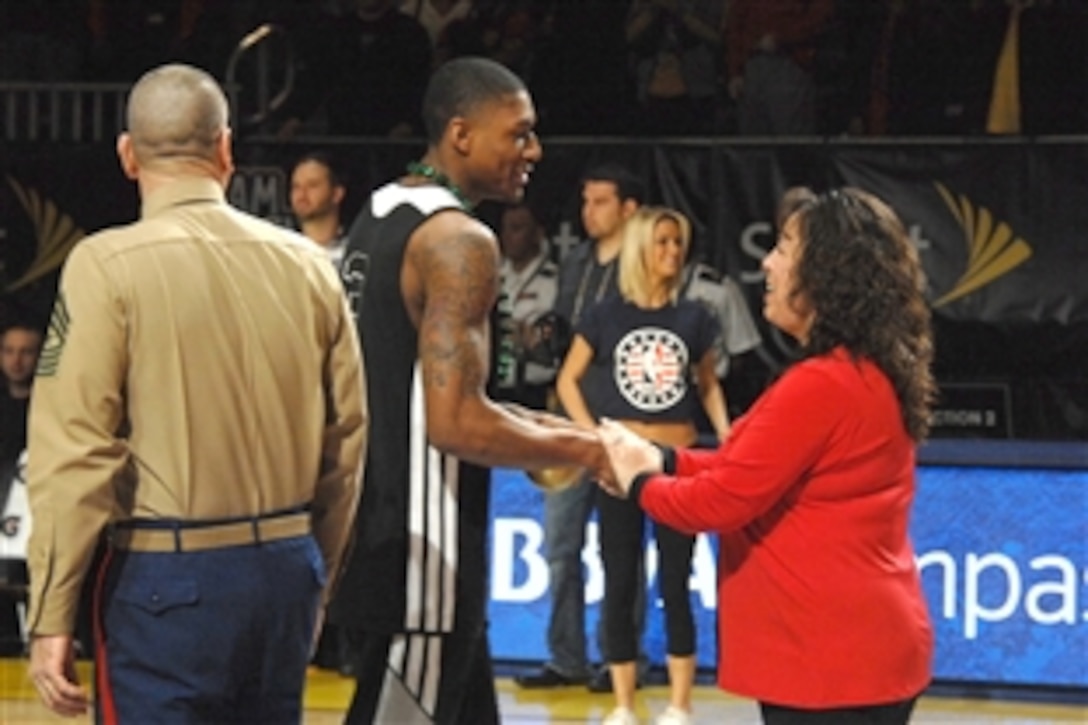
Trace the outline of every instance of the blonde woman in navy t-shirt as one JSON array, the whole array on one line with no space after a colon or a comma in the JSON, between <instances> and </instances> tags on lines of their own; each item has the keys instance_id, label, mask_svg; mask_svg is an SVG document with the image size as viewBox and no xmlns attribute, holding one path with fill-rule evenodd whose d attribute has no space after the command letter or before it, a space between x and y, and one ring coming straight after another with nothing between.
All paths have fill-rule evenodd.
<instances>
[{"instance_id":1,"label":"blonde woman in navy t-shirt","mask_svg":"<svg viewBox=\"0 0 1088 725\"><path fill-rule=\"evenodd\" d=\"M558 376L557 389L562 405L574 421L589 428L597 424L582 395L579 383L593 367L603 374L593 377L608 386L599 392L598 415L617 420L644 438L670 446L692 446L697 438L696 415L701 404L720 439L726 437L729 428L724 395L716 375L715 339L721 328L701 303L677 299L690 240L690 224L683 215L671 209L644 207L628 220L619 262L619 295L588 309L576 328L574 341ZM639 559L642 555L644 515L633 503L599 493L598 504L602 556L605 572L606 646L617 708L606 718L605 725L626 725L637 722L633 713L639 634L634 625L633 607L637 597ZM670 694L670 706L657 722L669 725L690 723L691 691L695 669L695 635L688 586L694 538L657 524L654 529L660 557L660 587L665 606Z\"/></svg>"}]
</instances>

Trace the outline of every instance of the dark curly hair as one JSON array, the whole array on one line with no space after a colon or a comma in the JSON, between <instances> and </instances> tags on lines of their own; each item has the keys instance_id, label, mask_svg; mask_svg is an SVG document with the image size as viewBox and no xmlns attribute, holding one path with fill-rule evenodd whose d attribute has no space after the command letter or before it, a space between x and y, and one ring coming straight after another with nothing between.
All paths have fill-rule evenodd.
<instances>
[{"instance_id":1,"label":"dark curly hair","mask_svg":"<svg viewBox=\"0 0 1088 725\"><path fill-rule=\"evenodd\" d=\"M796 272L797 290L810 301L816 314L804 352L805 356L823 355L838 346L846 348L855 358L871 358L890 379L897 395L906 429L914 441L923 441L929 430L935 387L931 366L934 351L929 308L924 297L925 280L918 255L897 215L887 204L871 194L849 186L820 195L799 207L799 227L803 248Z\"/></svg>"}]
</instances>

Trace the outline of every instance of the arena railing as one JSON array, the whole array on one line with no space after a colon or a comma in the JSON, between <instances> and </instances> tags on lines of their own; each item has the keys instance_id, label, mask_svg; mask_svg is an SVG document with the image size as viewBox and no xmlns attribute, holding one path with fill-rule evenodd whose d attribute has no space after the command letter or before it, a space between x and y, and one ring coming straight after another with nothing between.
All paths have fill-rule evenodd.
<instances>
[{"instance_id":1,"label":"arena railing","mask_svg":"<svg viewBox=\"0 0 1088 725\"><path fill-rule=\"evenodd\" d=\"M3 125L0 137L7 142L57 142L96 143L112 141L124 127L124 111L130 84L73 82L54 83L2 81L0 85L0 121ZM239 132L258 127L286 101L294 88L295 72L294 54L287 34L277 25L263 24L241 38L231 54L222 77L232 108L232 123Z\"/></svg>"}]
</instances>

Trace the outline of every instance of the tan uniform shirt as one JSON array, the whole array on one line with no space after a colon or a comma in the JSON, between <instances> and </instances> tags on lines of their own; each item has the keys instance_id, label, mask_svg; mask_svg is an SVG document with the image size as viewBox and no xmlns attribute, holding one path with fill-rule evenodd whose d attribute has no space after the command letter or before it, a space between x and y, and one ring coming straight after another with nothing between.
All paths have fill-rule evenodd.
<instances>
[{"instance_id":1,"label":"tan uniform shirt","mask_svg":"<svg viewBox=\"0 0 1088 725\"><path fill-rule=\"evenodd\" d=\"M35 383L30 412L28 482L32 519L28 559L31 587L29 626L36 635L73 632L80 590L101 531L108 523L133 517L200 519L259 515L312 502L313 527L332 581L356 511L368 423L362 367L355 327L339 281L323 250L299 235L228 207L221 187L209 179L179 180L145 198L140 222L95 234L77 245L67 260Z\"/></svg>"}]
</instances>

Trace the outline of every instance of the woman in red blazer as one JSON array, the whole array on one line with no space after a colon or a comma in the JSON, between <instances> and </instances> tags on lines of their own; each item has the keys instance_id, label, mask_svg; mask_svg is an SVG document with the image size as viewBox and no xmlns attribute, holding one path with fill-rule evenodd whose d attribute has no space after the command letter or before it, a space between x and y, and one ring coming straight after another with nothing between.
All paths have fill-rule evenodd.
<instances>
[{"instance_id":1,"label":"woman in red blazer","mask_svg":"<svg viewBox=\"0 0 1088 725\"><path fill-rule=\"evenodd\" d=\"M716 452L657 447L610 421L600 425L618 480L606 486L613 494L632 497L654 519L684 532L715 531L720 535L719 628L719 684L723 689L759 700L764 723L905 723L931 675L933 635L908 534L909 516L915 488L915 445L925 437L935 387L931 372L932 342L923 276L917 255L894 211L874 196L849 187L808 200L787 219L776 245L763 261L766 283L763 312L768 321L799 341L803 354L734 425L730 436Z\"/></svg>"}]
</instances>

